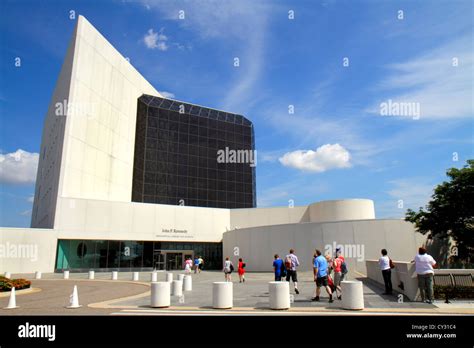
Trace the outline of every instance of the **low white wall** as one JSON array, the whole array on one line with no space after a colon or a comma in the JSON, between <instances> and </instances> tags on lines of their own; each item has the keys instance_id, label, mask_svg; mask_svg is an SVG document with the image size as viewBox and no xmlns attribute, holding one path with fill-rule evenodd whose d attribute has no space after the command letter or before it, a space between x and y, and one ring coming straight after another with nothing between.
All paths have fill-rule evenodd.
<instances>
[{"instance_id":1,"label":"low white wall","mask_svg":"<svg viewBox=\"0 0 474 348\"><path fill-rule=\"evenodd\" d=\"M18 273L31 273L36 271L47 272L53 272L56 254L57 240L57 231L50 229L12 228L6 228L0 227L0 276L5 272Z\"/></svg>"},{"instance_id":2,"label":"low white wall","mask_svg":"<svg viewBox=\"0 0 474 348\"><path fill-rule=\"evenodd\" d=\"M404 295L412 301L418 300L419 295L418 286L418 282L414 263L397 261L393 260L395 267L392 271L391 276L393 290ZM383 276L378 263L378 260L366 260L367 278L371 279L384 286Z\"/></svg>"},{"instance_id":3,"label":"low white wall","mask_svg":"<svg viewBox=\"0 0 474 348\"><path fill-rule=\"evenodd\" d=\"M272 271L273 254L278 253L282 258L286 255L290 248L294 248L301 264L298 270L307 271L312 269L312 260L315 249L333 251L335 245L342 244L349 268L354 276L365 275L366 269L365 260L379 258L381 248L387 248L395 259L410 261L414 256L424 237L415 232L412 224L402 220L355 220L350 221L319 223L306 223L256 227L235 230L224 233L223 242L223 257L229 256L235 263L240 256L246 261L248 271Z\"/></svg>"}]
</instances>

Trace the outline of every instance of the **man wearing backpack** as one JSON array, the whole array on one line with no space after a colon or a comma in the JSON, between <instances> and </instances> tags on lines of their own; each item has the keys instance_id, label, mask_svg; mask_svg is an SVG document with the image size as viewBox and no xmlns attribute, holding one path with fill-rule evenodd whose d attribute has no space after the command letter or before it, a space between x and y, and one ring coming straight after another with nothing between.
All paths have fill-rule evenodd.
<instances>
[{"instance_id":1,"label":"man wearing backpack","mask_svg":"<svg viewBox=\"0 0 474 348\"><path fill-rule=\"evenodd\" d=\"M296 294L299 294L299 291L297 287L297 274L296 267L299 266L299 262L297 257L294 253L294 249L290 249L288 254L285 258L285 267L287 271L286 277L286 281L290 282L290 278L291 278L294 284Z\"/></svg>"},{"instance_id":2,"label":"man wearing backpack","mask_svg":"<svg viewBox=\"0 0 474 348\"><path fill-rule=\"evenodd\" d=\"M319 301L319 297L322 285L324 286L329 296L329 302L332 303L333 301L332 296L332 292L328 282L328 263L325 257L320 254L322 253L318 250L315 251L317 256L314 260L313 269L314 279L316 283L316 296L311 301Z\"/></svg>"}]
</instances>

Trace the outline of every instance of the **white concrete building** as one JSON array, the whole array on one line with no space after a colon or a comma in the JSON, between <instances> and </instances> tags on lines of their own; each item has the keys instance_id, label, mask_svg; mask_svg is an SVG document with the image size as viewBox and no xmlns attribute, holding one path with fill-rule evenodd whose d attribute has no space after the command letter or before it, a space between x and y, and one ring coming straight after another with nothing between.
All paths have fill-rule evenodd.
<instances>
[{"instance_id":1,"label":"white concrete building","mask_svg":"<svg viewBox=\"0 0 474 348\"><path fill-rule=\"evenodd\" d=\"M216 163L215 151L226 147L253 152L255 145L252 123L243 116L164 98L84 17L80 16L65 58L45 119L32 216L31 228L0 228L0 272L20 273L37 271L50 272L64 270L114 270L181 269L185 258L204 256L206 269L220 269L223 257L244 258L250 271L271 271L274 253L285 255L289 248L294 248L302 263L301 270L310 270L314 248L330 252L330 246L342 243L350 266L354 271L365 272L365 258L376 258L381 248L387 248L394 259L404 261L410 260L423 238L414 232L412 224L399 220L376 220L373 202L364 198L320 202L301 207L255 208L255 169L247 163Z\"/></svg>"}]
</instances>

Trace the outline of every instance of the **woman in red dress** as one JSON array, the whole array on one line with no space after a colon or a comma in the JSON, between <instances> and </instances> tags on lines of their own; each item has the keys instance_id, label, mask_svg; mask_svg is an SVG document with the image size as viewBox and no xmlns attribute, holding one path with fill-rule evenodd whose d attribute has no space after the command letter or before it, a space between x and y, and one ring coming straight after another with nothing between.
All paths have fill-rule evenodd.
<instances>
[{"instance_id":1,"label":"woman in red dress","mask_svg":"<svg viewBox=\"0 0 474 348\"><path fill-rule=\"evenodd\" d=\"M245 282L245 269L246 265L243 261L242 258L239 258L238 267L238 272L240 283Z\"/></svg>"}]
</instances>

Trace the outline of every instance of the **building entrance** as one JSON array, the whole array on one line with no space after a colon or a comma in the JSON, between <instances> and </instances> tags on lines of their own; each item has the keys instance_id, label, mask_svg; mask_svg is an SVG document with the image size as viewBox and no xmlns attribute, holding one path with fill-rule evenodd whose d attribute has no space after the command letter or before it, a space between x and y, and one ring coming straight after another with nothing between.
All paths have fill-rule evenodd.
<instances>
[{"instance_id":1,"label":"building entrance","mask_svg":"<svg viewBox=\"0 0 474 348\"><path fill-rule=\"evenodd\" d=\"M189 258L194 259L194 251L185 251L163 250L154 250L154 270L183 270L185 263L186 259Z\"/></svg>"}]
</instances>

